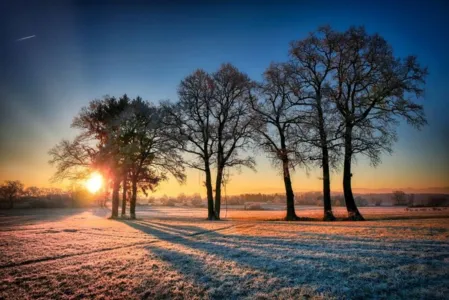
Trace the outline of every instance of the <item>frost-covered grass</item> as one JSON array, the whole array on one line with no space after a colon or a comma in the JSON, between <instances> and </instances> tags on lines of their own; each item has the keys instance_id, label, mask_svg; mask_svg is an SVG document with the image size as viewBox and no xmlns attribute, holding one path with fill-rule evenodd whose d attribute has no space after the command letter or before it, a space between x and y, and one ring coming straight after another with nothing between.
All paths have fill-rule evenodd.
<instances>
[{"instance_id":1,"label":"frost-covered grass","mask_svg":"<svg viewBox=\"0 0 449 300\"><path fill-rule=\"evenodd\" d=\"M269 299L328 298L347 299L384 298L421 299L445 299L449 293L449 212L425 212L412 215L400 208L375 208L362 210L366 217L377 220L362 222L323 222L309 221L289 223L275 220L282 217L282 211L228 211L228 220L212 222L204 221L205 209L166 208L141 208L136 221L114 221L106 219L108 210L35 210L0 212L0 298L13 299L41 298L45 299L64 298L132 299L136 298L161 299ZM298 210L299 215L319 215L320 209Z\"/></svg>"}]
</instances>

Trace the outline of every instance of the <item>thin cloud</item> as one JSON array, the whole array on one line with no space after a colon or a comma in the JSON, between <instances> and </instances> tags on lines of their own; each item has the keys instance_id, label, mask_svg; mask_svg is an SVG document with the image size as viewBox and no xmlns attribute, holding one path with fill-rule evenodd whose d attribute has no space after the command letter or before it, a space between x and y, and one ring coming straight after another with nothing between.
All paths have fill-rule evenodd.
<instances>
[{"instance_id":1,"label":"thin cloud","mask_svg":"<svg viewBox=\"0 0 449 300\"><path fill-rule=\"evenodd\" d=\"M17 42L29 39L36 37L36 35L32 35L32 36L23 37L16 40L16 42Z\"/></svg>"}]
</instances>

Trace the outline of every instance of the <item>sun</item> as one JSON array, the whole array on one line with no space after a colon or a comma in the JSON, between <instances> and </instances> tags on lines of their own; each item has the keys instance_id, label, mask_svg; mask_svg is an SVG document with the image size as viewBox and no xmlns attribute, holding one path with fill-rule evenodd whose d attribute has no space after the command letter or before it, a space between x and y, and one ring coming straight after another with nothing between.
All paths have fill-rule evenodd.
<instances>
[{"instance_id":1,"label":"sun","mask_svg":"<svg viewBox=\"0 0 449 300\"><path fill-rule=\"evenodd\" d=\"M92 173L89 179L88 178L85 184L86 187L91 193L95 193L102 187L103 183L103 178L101 175L101 174L94 172L96 173Z\"/></svg>"}]
</instances>

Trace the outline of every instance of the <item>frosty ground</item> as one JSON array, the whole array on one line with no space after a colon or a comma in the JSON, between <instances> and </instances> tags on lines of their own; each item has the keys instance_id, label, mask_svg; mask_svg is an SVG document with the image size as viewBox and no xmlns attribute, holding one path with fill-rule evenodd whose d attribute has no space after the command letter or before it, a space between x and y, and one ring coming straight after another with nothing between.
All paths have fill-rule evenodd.
<instances>
[{"instance_id":1,"label":"frosty ground","mask_svg":"<svg viewBox=\"0 0 449 300\"><path fill-rule=\"evenodd\" d=\"M328 222L308 221L290 223L281 221L282 211L255 211L229 210L224 221L209 222L204 220L206 209L154 207L140 207L137 221L115 221L107 219L109 209L64 209L16 210L0 212L0 299L55 298L79 299L84 298L113 299L145 298L152 299L228 299L247 298L251 299L346 298L400 298L404 299L417 298L446 299L449 292L449 210L443 211L431 210L411 212L401 208L366 208L361 210L370 221L362 222ZM321 208L298 208L299 216L319 216ZM337 215L344 215L344 209L336 209Z\"/></svg>"}]
</instances>

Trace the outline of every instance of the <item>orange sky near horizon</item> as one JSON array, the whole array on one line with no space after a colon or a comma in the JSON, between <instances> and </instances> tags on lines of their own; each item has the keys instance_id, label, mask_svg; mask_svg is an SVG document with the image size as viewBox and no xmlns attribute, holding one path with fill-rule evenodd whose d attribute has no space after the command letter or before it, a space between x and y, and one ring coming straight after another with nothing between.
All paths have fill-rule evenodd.
<instances>
[{"instance_id":1,"label":"orange sky near horizon","mask_svg":"<svg viewBox=\"0 0 449 300\"><path fill-rule=\"evenodd\" d=\"M396 151L392 156L384 155L382 164L375 168L369 165L368 161L360 158L353 166L353 187L355 191L359 189L376 190L382 191L400 189L422 189L449 186L449 174L447 166L438 162L431 163L413 159ZM231 171L232 177L226 188L227 194L256 193L284 193L283 179L279 173L263 155L259 154L257 158L257 172L243 168L240 173L236 170ZM7 180L20 180L27 186L50 187L66 188L69 182L57 183L51 183L50 179L55 169L47 163L46 153L38 160L38 156L29 158L14 164L2 165L0 169L0 181ZM205 194L205 190L202 184L205 176L199 170L187 169L187 180L185 184L181 185L172 178L160 185L154 195L158 196L162 195L175 196L180 193L191 194L196 193ZM295 192L320 191L321 187L320 173L321 169L315 167L310 169L308 173L303 169L296 169L292 179ZM342 173L339 169L331 174L331 186L333 193L342 191Z\"/></svg>"},{"instance_id":2,"label":"orange sky near horizon","mask_svg":"<svg viewBox=\"0 0 449 300\"><path fill-rule=\"evenodd\" d=\"M406 131L407 124L401 124L398 129L399 141L393 147L393 155L384 154L380 165L374 168L362 156L358 156L353 168L353 189L391 190L400 189L422 189L440 187L446 187L449 191L449 156L446 152L447 140L441 138L436 140L431 134L435 129L428 126L419 131L415 130ZM7 180L20 180L27 186L67 188L68 183L51 183L50 179L56 169L48 164L48 150L62 138L71 139L76 136L77 131L70 128L70 124L74 109L68 105L53 122L58 122L60 126L51 126L42 122L36 122L35 126L25 128L31 135L14 137L9 141L8 148L0 158L0 182ZM226 189L228 194L255 193L283 193L284 189L282 177L266 158L264 153L257 151L256 159L257 165L257 172L243 168L240 173L235 170L231 171L232 177ZM154 195L165 195L174 196L180 193L191 194L196 193L205 194L205 190L201 183L205 177L197 170L187 169L187 181L184 185L180 185L172 178L167 182L162 183ZM304 169L298 169L294 172L292 180L295 192L314 191L321 191L320 168L313 167L307 175ZM342 192L342 170L331 173L331 187L333 192Z\"/></svg>"}]
</instances>

